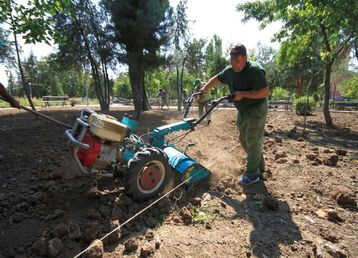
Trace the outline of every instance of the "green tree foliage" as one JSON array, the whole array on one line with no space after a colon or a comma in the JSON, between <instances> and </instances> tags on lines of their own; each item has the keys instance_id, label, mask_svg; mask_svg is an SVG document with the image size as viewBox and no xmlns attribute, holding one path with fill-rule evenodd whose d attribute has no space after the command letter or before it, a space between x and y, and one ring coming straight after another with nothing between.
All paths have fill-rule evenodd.
<instances>
[{"instance_id":1,"label":"green tree foliage","mask_svg":"<svg viewBox=\"0 0 358 258\"><path fill-rule=\"evenodd\" d=\"M188 45L186 52L187 59L186 66L188 72L190 73L195 77L202 78L207 67L205 67L205 54L204 50L205 50L206 41L203 39L196 39L194 38Z\"/></svg>"},{"instance_id":2,"label":"green tree foliage","mask_svg":"<svg viewBox=\"0 0 358 258\"><path fill-rule=\"evenodd\" d=\"M238 10L244 12L246 20L253 18L259 21L263 27L275 21L279 21L283 23L282 29L275 37L276 40L287 42L286 47L292 49L292 63L298 63L294 57L298 57L300 52L307 50L313 45L318 47L318 52L324 63L323 68L325 72L325 78L324 83L325 87L324 110L325 119L328 126L333 124L329 111L330 86L332 67L336 59L356 42L358 26L356 20L358 13L358 2L354 0L322 1L307 0L303 1L287 0L289 1L269 0L263 1L254 1L238 5ZM306 69L306 66L302 66L301 69ZM320 41L316 46L316 40Z\"/></svg>"},{"instance_id":3,"label":"green tree foliage","mask_svg":"<svg viewBox=\"0 0 358 258\"><path fill-rule=\"evenodd\" d=\"M114 96L118 97L127 98L132 98L132 94L129 77L128 73L121 73L114 83L113 90Z\"/></svg>"},{"instance_id":4,"label":"green tree foliage","mask_svg":"<svg viewBox=\"0 0 358 258\"><path fill-rule=\"evenodd\" d=\"M21 75L22 86L26 94L28 100L34 111L35 108L30 97L29 85L27 83L22 68L20 56L20 52L17 35L21 33L27 44L28 43L34 43L43 41L49 43L50 39L55 35L52 25L52 16L61 9L61 4L64 5L69 4L72 0L68 0L58 1L60 0L27 1L25 5L17 1L11 0L2 0L0 3L0 25L5 23L9 25L14 38L14 44L17 56L17 63L20 75Z\"/></svg>"},{"instance_id":5,"label":"green tree foliage","mask_svg":"<svg viewBox=\"0 0 358 258\"><path fill-rule=\"evenodd\" d=\"M223 70L228 64L228 62L223 55L222 40L218 35L214 35L213 37L206 48L205 53L206 53L205 58L206 74L205 74L207 78L211 77Z\"/></svg>"},{"instance_id":6,"label":"green tree foliage","mask_svg":"<svg viewBox=\"0 0 358 258\"><path fill-rule=\"evenodd\" d=\"M72 66L83 66L91 71L94 88L102 110L108 110L110 102L111 84L108 73L108 67L114 67L116 61L113 51L115 47L111 40L110 32L104 27L109 21L104 10L95 5L91 0L80 0L76 1L71 1L71 5L64 5L62 11L57 13L55 17L55 30L57 42L59 45L59 51L58 56L63 63Z\"/></svg>"},{"instance_id":7,"label":"green tree foliage","mask_svg":"<svg viewBox=\"0 0 358 258\"><path fill-rule=\"evenodd\" d=\"M339 85L339 89L342 89L343 95L348 98L357 99L358 99L358 75L356 75L353 77L343 82Z\"/></svg>"},{"instance_id":8,"label":"green tree foliage","mask_svg":"<svg viewBox=\"0 0 358 258\"><path fill-rule=\"evenodd\" d=\"M172 58L170 58L170 61L173 62L176 70L176 87L177 103L178 111L182 110L181 109L183 94L183 87L184 69L188 59L188 50L191 44L190 40L189 21L187 17L187 0L180 0L176 8L174 16L174 53Z\"/></svg>"},{"instance_id":9,"label":"green tree foliage","mask_svg":"<svg viewBox=\"0 0 358 258\"><path fill-rule=\"evenodd\" d=\"M10 32L0 27L0 63L10 64L10 65L14 63L13 56L13 50L11 47L11 42L10 42L8 37Z\"/></svg>"},{"instance_id":10,"label":"green tree foliage","mask_svg":"<svg viewBox=\"0 0 358 258\"><path fill-rule=\"evenodd\" d=\"M95 98L96 96L93 85L93 81L91 75L80 66L73 66L67 67L57 60L56 55L52 55L38 61L32 54L23 62L23 68L26 79L30 87L31 87L32 97L42 98L42 96L49 95L55 96L64 95L71 97L85 97L88 92L88 97ZM12 93L16 96L23 96L24 92L20 87L18 81L17 83L11 74L8 84L11 89L12 87Z\"/></svg>"},{"instance_id":11,"label":"green tree foliage","mask_svg":"<svg viewBox=\"0 0 358 258\"><path fill-rule=\"evenodd\" d=\"M112 30L113 42L117 43L122 48L118 56L119 61L128 64L129 73L137 119L141 112L149 108L145 93L144 80L145 71L151 68L156 67L164 62L164 58L160 54L160 49L168 45L170 41L172 33L174 20L173 19L173 9L169 6L169 1L155 0L126 0L122 1L108 0L102 0L102 4L110 14L112 25L108 27Z\"/></svg>"},{"instance_id":12,"label":"green tree foliage","mask_svg":"<svg viewBox=\"0 0 358 258\"><path fill-rule=\"evenodd\" d=\"M283 68L277 64L277 51L272 47L271 46L267 46L259 42L256 49L255 54L255 58L258 63L262 65L265 71L267 82L269 87L273 88L277 86L278 85L284 85L287 89L289 86L286 79L284 75L285 73L284 68Z\"/></svg>"},{"instance_id":13,"label":"green tree foliage","mask_svg":"<svg viewBox=\"0 0 358 258\"><path fill-rule=\"evenodd\" d=\"M303 116L307 115L311 115L314 110L315 110L317 102L316 101L313 97L302 96L295 99L294 100L293 104L297 115Z\"/></svg>"},{"instance_id":14,"label":"green tree foliage","mask_svg":"<svg viewBox=\"0 0 358 258\"><path fill-rule=\"evenodd\" d=\"M271 92L271 99L274 100L283 100L289 98L289 91L281 87L274 87L272 91Z\"/></svg>"}]
</instances>

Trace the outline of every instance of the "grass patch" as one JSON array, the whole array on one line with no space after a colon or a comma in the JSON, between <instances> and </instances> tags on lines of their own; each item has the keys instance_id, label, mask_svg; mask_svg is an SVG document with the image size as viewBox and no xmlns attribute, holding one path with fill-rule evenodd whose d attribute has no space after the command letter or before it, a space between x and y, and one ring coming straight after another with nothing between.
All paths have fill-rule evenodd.
<instances>
[{"instance_id":1,"label":"grass patch","mask_svg":"<svg viewBox=\"0 0 358 258\"><path fill-rule=\"evenodd\" d=\"M84 98L83 102L81 98L77 98L76 105L88 105L98 105L99 103L100 102L96 99L89 99L88 102ZM37 107L45 107L45 105L41 98L32 98L33 104ZM26 97L19 97L21 98L16 97L15 99L20 102L21 105L26 106L30 106L30 105ZM0 101L0 108L7 108L11 107L9 103L5 101L1 100ZM50 103L50 106L63 106L62 103L58 102L54 102L56 103ZM70 100L67 100L65 106L70 106L71 104Z\"/></svg>"},{"instance_id":2,"label":"grass patch","mask_svg":"<svg viewBox=\"0 0 358 258\"><path fill-rule=\"evenodd\" d=\"M209 209L202 208L196 209L198 208L193 208L189 210L191 214L193 219L193 223L200 224L204 224L209 221L212 221L218 218L219 216L219 214L213 212L208 210Z\"/></svg>"}]
</instances>

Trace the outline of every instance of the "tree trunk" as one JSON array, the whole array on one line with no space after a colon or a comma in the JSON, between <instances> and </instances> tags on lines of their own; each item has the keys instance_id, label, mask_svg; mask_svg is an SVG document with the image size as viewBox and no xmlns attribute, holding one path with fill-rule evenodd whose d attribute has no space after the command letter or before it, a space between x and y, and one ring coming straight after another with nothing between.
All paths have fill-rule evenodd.
<instances>
[{"instance_id":1,"label":"tree trunk","mask_svg":"<svg viewBox=\"0 0 358 258\"><path fill-rule=\"evenodd\" d=\"M109 111L110 101L110 83L107 71L107 66L104 60L101 60L103 77L103 88L101 87L103 90L103 110L101 105L101 110L104 111Z\"/></svg>"},{"instance_id":2,"label":"tree trunk","mask_svg":"<svg viewBox=\"0 0 358 258\"><path fill-rule=\"evenodd\" d=\"M183 78L184 68L186 60L185 56L182 63L181 73L180 84L179 90L180 89L178 98L179 104L178 102L179 111L181 111L182 100L183 84Z\"/></svg>"},{"instance_id":3,"label":"tree trunk","mask_svg":"<svg viewBox=\"0 0 358 258\"><path fill-rule=\"evenodd\" d=\"M28 100L31 107L35 112L36 110L36 109L33 103L28 90L28 84L26 84L26 82L24 74L21 63L17 38L17 34L15 31L15 25L14 20L12 14L11 15L11 19L12 31L14 36L14 40L16 51L17 56L18 66L20 73L22 84L25 94ZM9 11L12 12L12 11L13 10Z\"/></svg>"},{"instance_id":4,"label":"tree trunk","mask_svg":"<svg viewBox=\"0 0 358 258\"><path fill-rule=\"evenodd\" d=\"M76 24L79 30L84 41L87 52L87 56L90 62L91 67L92 75L95 85L96 95L99 101L100 105L101 111L109 111L109 101L105 99L104 91L107 89L103 89L99 70L95 59L92 54L89 42L87 36L84 31L80 23L76 18L75 20ZM106 87L106 85L103 86Z\"/></svg>"},{"instance_id":5,"label":"tree trunk","mask_svg":"<svg viewBox=\"0 0 358 258\"><path fill-rule=\"evenodd\" d=\"M151 108L148 98L146 89L145 84L145 71L143 74L143 111L147 111L151 109Z\"/></svg>"},{"instance_id":6,"label":"tree trunk","mask_svg":"<svg viewBox=\"0 0 358 258\"><path fill-rule=\"evenodd\" d=\"M176 65L176 78L177 76L176 80L177 98L177 107L178 111L181 111L181 105L180 94L181 96L180 91L180 81L179 83L180 78L178 77L180 77L180 73L179 68L177 63Z\"/></svg>"},{"instance_id":7,"label":"tree trunk","mask_svg":"<svg viewBox=\"0 0 358 258\"><path fill-rule=\"evenodd\" d=\"M132 52L128 51L128 57L129 75L131 86L134 105L135 107L136 115L135 119L139 119L142 111L144 111L144 93L145 93L143 88L144 82L144 67L142 63L141 62L141 54L137 52Z\"/></svg>"},{"instance_id":8,"label":"tree trunk","mask_svg":"<svg viewBox=\"0 0 358 258\"><path fill-rule=\"evenodd\" d=\"M326 124L326 125L331 127L333 126L333 122L331 117L329 109L330 93L330 83L332 67L333 63L331 62L325 64L325 79L324 83L325 91L324 102L323 111Z\"/></svg>"}]
</instances>

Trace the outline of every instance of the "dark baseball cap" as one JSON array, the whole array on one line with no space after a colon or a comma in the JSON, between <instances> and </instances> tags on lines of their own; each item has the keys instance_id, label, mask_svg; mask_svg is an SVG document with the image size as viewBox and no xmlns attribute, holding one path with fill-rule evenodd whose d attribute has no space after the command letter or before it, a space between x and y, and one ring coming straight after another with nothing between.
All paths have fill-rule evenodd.
<instances>
[{"instance_id":1,"label":"dark baseball cap","mask_svg":"<svg viewBox=\"0 0 358 258\"><path fill-rule=\"evenodd\" d=\"M230 52L230 56L232 57L236 57L242 55L242 56L246 56L247 54L246 48L243 44L239 43L237 44L232 48L231 48Z\"/></svg>"}]
</instances>

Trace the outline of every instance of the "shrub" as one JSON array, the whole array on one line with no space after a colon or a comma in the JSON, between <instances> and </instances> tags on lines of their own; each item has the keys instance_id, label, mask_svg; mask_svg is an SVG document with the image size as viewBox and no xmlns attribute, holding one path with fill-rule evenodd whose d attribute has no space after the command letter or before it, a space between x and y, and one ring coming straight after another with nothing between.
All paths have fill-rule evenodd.
<instances>
[{"instance_id":1,"label":"shrub","mask_svg":"<svg viewBox=\"0 0 358 258\"><path fill-rule=\"evenodd\" d=\"M287 99L289 96L289 91L281 87L275 87L275 89L274 87L272 91L271 98L273 100L280 100Z\"/></svg>"},{"instance_id":2,"label":"shrub","mask_svg":"<svg viewBox=\"0 0 358 258\"><path fill-rule=\"evenodd\" d=\"M315 110L316 106L317 103L313 97L309 97L308 100L308 104L307 101L307 96L302 96L295 99L294 100L294 108L296 112L297 115L310 115Z\"/></svg>"}]
</instances>

